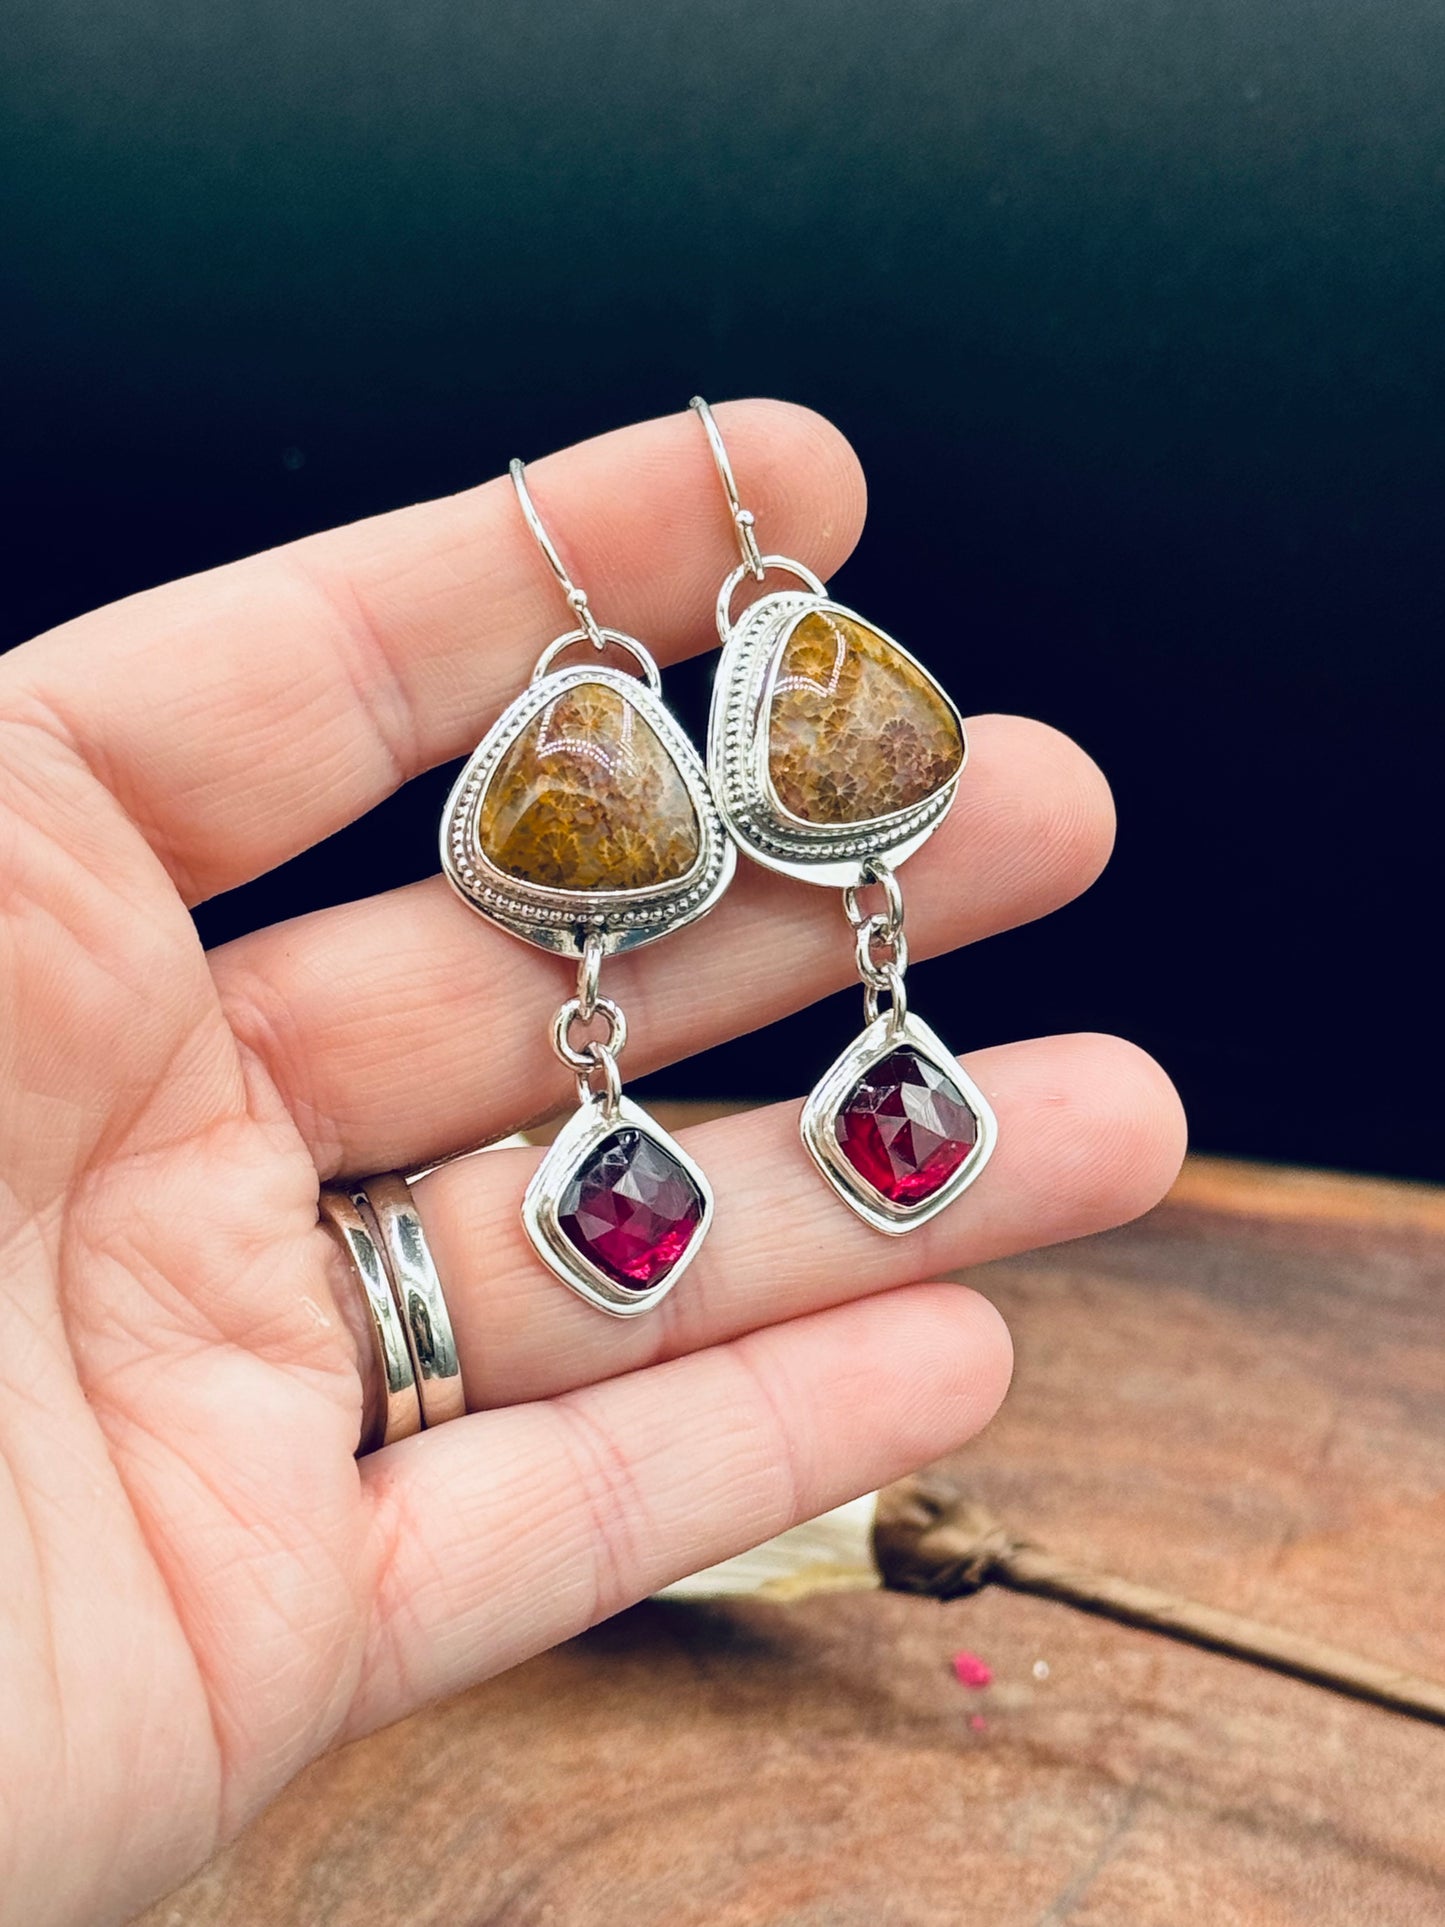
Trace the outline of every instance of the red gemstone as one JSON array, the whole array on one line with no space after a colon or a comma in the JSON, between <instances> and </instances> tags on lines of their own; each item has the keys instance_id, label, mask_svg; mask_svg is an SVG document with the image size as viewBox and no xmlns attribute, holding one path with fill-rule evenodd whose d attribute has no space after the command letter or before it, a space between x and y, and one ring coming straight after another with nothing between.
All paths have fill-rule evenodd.
<instances>
[{"instance_id":1,"label":"red gemstone","mask_svg":"<svg viewBox=\"0 0 1445 1927\"><path fill-rule=\"evenodd\" d=\"M606 1138L569 1182L559 1203L558 1221L567 1238L596 1267L623 1288L644 1292L661 1282L683 1256L703 1217L704 1200L697 1186L680 1162L662 1145L635 1128L626 1127Z\"/></svg>"},{"instance_id":2,"label":"red gemstone","mask_svg":"<svg viewBox=\"0 0 1445 1927\"><path fill-rule=\"evenodd\" d=\"M905 1046L895 1050L869 1068L842 1105L835 1122L836 1138L847 1160L874 1189L893 1202L904 1205L920 1203L935 1194L959 1169L977 1142L978 1119L951 1078L942 1069Z\"/></svg>"}]
</instances>

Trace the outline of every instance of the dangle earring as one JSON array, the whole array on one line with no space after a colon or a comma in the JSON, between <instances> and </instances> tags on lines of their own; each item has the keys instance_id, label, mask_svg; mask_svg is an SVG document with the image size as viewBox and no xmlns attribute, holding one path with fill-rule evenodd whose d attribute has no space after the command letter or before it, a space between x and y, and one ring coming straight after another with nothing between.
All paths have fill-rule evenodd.
<instances>
[{"instance_id":1,"label":"dangle earring","mask_svg":"<svg viewBox=\"0 0 1445 1927\"><path fill-rule=\"evenodd\" d=\"M742 507L728 455L708 404L698 396L693 401L726 495L742 559L719 590L716 622L723 645L709 721L708 769L717 805L732 838L753 860L789 876L842 890L864 992L866 1027L830 1068L807 1099L801 1118L802 1139L823 1176L860 1217L883 1233L900 1235L935 1216L978 1176L993 1151L998 1126L988 1102L939 1037L909 1010L905 990L907 950L897 869L936 829L953 801L967 753L961 717L941 687L897 642L830 597L824 583L795 559L760 553L751 513ZM746 577L760 583L771 569L802 584L759 596L734 621L731 602Z\"/></svg>"},{"instance_id":2,"label":"dangle earring","mask_svg":"<svg viewBox=\"0 0 1445 1927\"><path fill-rule=\"evenodd\" d=\"M703 1172L650 1116L622 1094L618 1064L628 1033L622 1010L598 988L604 957L655 941L706 914L732 880L736 858L713 803L701 761L661 700L658 666L640 641L598 624L538 517L519 460L509 466L520 509L580 626L556 638L541 654L528 685L491 728L462 771L442 816L440 857L448 880L469 906L524 942L578 961L577 992L559 1007L550 1032L554 1051L576 1075L579 1105L538 1168L522 1199L523 1226L540 1257L565 1284L603 1312L628 1317L650 1310L671 1290L699 1249L713 1214L713 1197ZM574 649L588 652L582 662L553 666ZM604 663L607 654L630 660L630 672Z\"/></svg>"}]
</instances>

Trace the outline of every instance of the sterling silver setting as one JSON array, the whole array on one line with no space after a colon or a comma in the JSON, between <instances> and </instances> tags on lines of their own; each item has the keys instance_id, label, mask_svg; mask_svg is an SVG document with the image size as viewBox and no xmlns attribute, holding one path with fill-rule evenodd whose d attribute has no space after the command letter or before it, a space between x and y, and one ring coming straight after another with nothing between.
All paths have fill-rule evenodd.
<instances>
[{"instance_id":1,"label":"sterling silver setting","mask_svg":"<svg viewBox=\"0 0 1445 1927\"><path fill-rule=\"evenodd\" d=\"M520 939L566 957L581 958L590 932L600 935L604 955L630 950L665 936L706 914L732 881L737 858L711 794L701 760L659 696L660 679L643 646L615 631L601 631L605 643L636 655L650 673L643 678L592 662L553 671L549 663L562 649L591 640L583 629L557 639L543 656L530 683L493 725L458 776L443 814L440 839L442 868L450 883L469 905ZM699 824L699 855L687 873L659 888L587 891L553 889L508 874L492 864L481 849L478 835L481 800L497 763L538 714L559 697L584 684L601 684L616 690L658 736L680 772Z\"/></svg>"},{"instance_id":2,"label":"sterling silver setting","mask_svg":"<svg viewBox=\"0 0 1445 1927\"><path fill-rule=\"evenodd\" d=\"M829 596L826 585L804 565L787 556L760 552L753 514L742 505L730 459L710 407L699 395L689 404L699 417L727 503L741 559L719 591L715 615L722 648L709 723L708 770L719 814L736 844L761 865L811 884L840 888L855 941L855 961L864 992L866 1027L826 1072L804 1104L799 1124L804 1145L830 1187L871 1227L893 1237L917 1228L945 1209L981 1174L996 1145L998 1126L991 1106L937 1034L909 1011L905 979L908 959L903 900L896 869L931 836L953 804L969 751L963 721L947 692L894 637ZM957 770L936 790L908 809L851 824L803 822L783 805L771 778L769 736L774 693L787 643L798 623L817 612L870 629L931 683L957 725L962 752ZM976 1139L957 1169L924 1199L903 1204L878 1191L846 1156L836 1134L841 1110L866 1072L902 1047L937 1069L964 1099L977 1121ZM734 620L733 599L746 580L761 586L770 571L790 575L799 586L763 593ZM862 892L881 893L881 907L869 908ZM905 1111L899 1126L911 1132L915 1120Z\"/></svg>"},{"instance_id":3,"label":"sterling silver setting","mask_svg":"<svg viewBox=\"0 0 1445 1927\"><path fill-rule=\"evenodd\" d=\"M964 756L950 780L918 804L888 816L853 823L826 825L809 823L791 814L778 799L769 768L769 721L778 670L794 628L812 613L832 614L873 631L923 674L927 673L913 656L877 625L828 596L824 583L788 557L760 556L760 569L791 572L808 584L806 591L780 591L758 599L730 626L731 597L751 567L742 564L725 582L718 598L718 627L724 646L717 673L709 724L708 764L718 809L731 837L760 864L803 881L836 888L860 884L870 859L899 864L926 842L951 805L968 755L962 716L935 682L958 727Z\"/></svg>"},{"instance_id":4,"label":"sterling silver setting","mask_svg":"<svg viewBox=\"0 0 1445 1927\"><path fill-rule=\"evenodd\" d=\"M911 1231L940 1213L976 1180L991 1156L997 1140L997 1121L989 1102L936 1033L917 1016L892 1009L878 1016L840 1055L807 1098L800 1120L801 1139L822 1175L844 1201L875 1230L895 1236ZM954 1085L978 1120L976 1142L957 1170L931 1195L917 1203L903 1204L882 1195L848 1160L836 1136L837 1115L859 1082L874 1065L904 1046L934 1066Z\"/></svg>"},{"instance_id":5,"label":"sterling silver setting","mask_svg":"<svg viewBox=\"0 0 1445 1927\"><path fill-rule=\"evenodd\" d=\"M578 1105L531 1177L520 1211L527 1238L552 1273L594 1308L623 1319L648 1312L672 1290L702 1245L714 1214L713 1194L701 1169L645 1111L623 1095L618 1061L628 1038L625 1014L599 990L604 957L640 947L690 924L710 910L733 878L737 855L713 800L703 763L663 702L657 665L643 643L599 624L536 512L521 461L512 461L510 471L519 507L579 626L557 637L541 654L528 685L495 722L463 768L451 792L440 825L441 863L450 884L467 905L519 940L577 961L576 992L558 1008L551 1029L552 1051L575 1074ZM610 688L657 736L681 777L700 831L697 857L683 876L643 888L563 889L505 873L487 857L480 840L481 804L500 760L547 706L584 684ZM632 1291L596 1264L564 1231L560 1216L568 1192L609 1137L632 1130L664 1152L696 1189L700 1213L681 1251L648 1287ZM603 662L607 653L631 658L635 674ZM559 668L558 659L576 648L586 659Z\"/></svg>"},{"instance_id":6,"label":"sterling silver setting","mask_svg":"<svg viewBox=\"0 0 1445 1927\"><path fill-rule=\"evenodd\" d=\"M594 1308L617 1318L631 1318L650 1311L673 1289L701 1247L714 1215L714 1196L705 1174L671 1135L627 1096L602 1093L587 1098L565 1124L527 1187L522 1204L523 1224L535 1249L558 1278ZM569 1239L559 1221L560 1205L571 1180L611 1137L624 1128L635 1130L668 1153L692 1182L703 1201L700 1219L686 1247L662 1280L646 1290L625 1289L587 1258Z\"/></svg>"}]
</instances>

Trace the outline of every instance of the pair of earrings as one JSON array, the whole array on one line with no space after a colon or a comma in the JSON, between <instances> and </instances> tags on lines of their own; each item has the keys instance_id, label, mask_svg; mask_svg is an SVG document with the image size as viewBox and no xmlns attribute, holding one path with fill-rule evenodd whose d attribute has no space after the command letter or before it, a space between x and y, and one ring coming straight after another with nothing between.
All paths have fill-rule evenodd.
<instances>
[{"instance_id":1,"label":"pair of earrings","mask_svg":"<svg viewBox=\"0 0 1445 1927\"><path fill-rule=\"evenodd\" d=\"M865 995L866 1027L817 1084L801 1113L802 1139L822 1175L858 1216L883 1233L902 1234L936 1215L980 1173L997 1132L989 1104L935 1033L907 1009L902 897L895 870L936 828L952 803L967 754L961 717L941 688L900 645L830 597L825 584L797 560L761 552L714 417L701 397L694 400L727 501L742 560L720 586L716 617L722 648L712 706L706 770L661 699L658 665L637 639L599 625L539 519L519 460L509 470L524 517L579 623L544 649L527 687L495 723L460 774L442 818L443 871L467 904L520 939L578 962L577 988L552 1022L552 1048L577 1077L578 1105L534 1175L522 1204L524 1226L538 1254L563 1282L600 1310L626 1317L650 1310L674 1286L702 1244L715 1209L707 1178L680 1145L622 1091L618 1063L628 1036L624 1012L599 990L603 958L666 937L706 914L732 881L738 849L771 870L842 891ZM775 571L798 584L762 595L732 616L737 590Z\"/></svg>"}]
</instances>

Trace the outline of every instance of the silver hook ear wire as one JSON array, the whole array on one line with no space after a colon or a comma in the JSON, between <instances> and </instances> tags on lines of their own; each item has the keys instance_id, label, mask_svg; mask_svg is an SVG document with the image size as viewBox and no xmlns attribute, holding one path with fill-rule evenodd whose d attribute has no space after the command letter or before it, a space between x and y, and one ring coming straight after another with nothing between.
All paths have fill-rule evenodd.
<instances>
[{"instance_id":1,"label":"silver hook ear wire","mask_svg":"<svg viewBox=\"0 0 1445 1927\"><path fill-rule=\"evenodd\" d=\"M717 423L708 403L700 395L692 397L688 406L698 415L706 435L714 464L724 489L744 566L760 581L766 575L754 528L755 519L753 513L741 505L733 469Z\"/></svg>"},{"instance_id":2,"label":"silver hook ear wire","mask_svg":"<svg viewBox=\"0 0 1445 1927\"><path fill-rule=\"evenodd\" d=\"M525 478L525 463L514 457L509 464L509 472L525 522L561 588L568 604L593 647L600 652L607 648L607 639L591 611L586 593L572 581L538 513Z\"/></svg>"}]
</instances>

